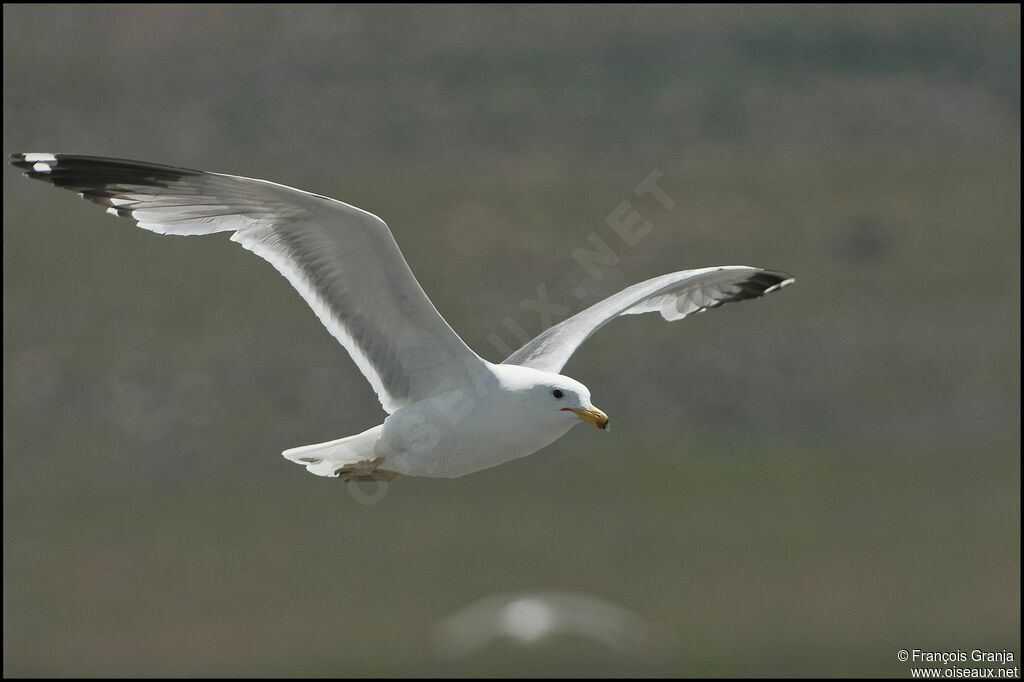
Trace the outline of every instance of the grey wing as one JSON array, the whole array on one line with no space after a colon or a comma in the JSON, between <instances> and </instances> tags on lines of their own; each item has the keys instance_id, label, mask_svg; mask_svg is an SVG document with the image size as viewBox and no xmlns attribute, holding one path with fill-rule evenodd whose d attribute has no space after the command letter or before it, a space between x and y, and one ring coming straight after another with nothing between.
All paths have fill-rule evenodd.
<instances>
[{"instance_id":1,"label":"grey wing","mask_svg":"<svg viewBox=\"0 0 1024 682\"><path fill-rule=\"evenodd\" d=\"M471 373L482 370L484 362L459 338L433 306L409 268L386 224L379 217L343 202L268 181L125 160L62 154L15 154L10 161L26 175L80 193L82 197L107 207L108 213L137 220L139 227L162 234L189 235L232 232L231 239L270 262L300 293L332 335L338 339L374 388L385 411L392 412L405 404L469 382Z\"/></svg>"},{"instance_id":2,"label":"grey wing","mask_svg":"<svg viewBox=\"0 0 1024 682\"><path fill-rule=\"evenodd\" d=\"M560 372L573 353L590 335L617 316L658 311L669 322L731 302L759 297L792 283L795 279L786 273L744 266L720 266L671 273L633 285L597 303L543 332L507 358L503 363L521 365L545 371Z\"/></svg>"}]
</instances>

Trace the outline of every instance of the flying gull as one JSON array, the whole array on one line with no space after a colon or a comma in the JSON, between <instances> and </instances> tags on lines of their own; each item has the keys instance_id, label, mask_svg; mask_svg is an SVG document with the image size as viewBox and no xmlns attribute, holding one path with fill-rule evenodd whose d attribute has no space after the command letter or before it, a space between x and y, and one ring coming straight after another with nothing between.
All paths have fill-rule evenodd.
<instances>
[{"instance_id":1,"label":"flying gull","mask_svg":"<svg viewBox=\"0 0 1024 682\"><path fill-rule=\"evenodd\" d=\"M285 450L282 455L318 475L355 480L389 480L396 475L458 477L534 453L564 435L580 420L606 430L610 418L593 404L587 386L559 372L578 347L598 329L617 316L657 311L669 322L730 302L763 296L795 281L787 273L744 266L720 266L674 272L635 284L544 331L497 365L483 359L467 346L439 314L411 272L386 223L377 216L340 201L265 180L127 160L66 154L25 153L12 155L10 162L26 175L81 194L83 198L107 207L107 213L135 220L139 227L162 234L195 236L229 231L231 239L271 263L299 292L331 334L345 347L376 393L388 416L382 423L354 436Z\"/></svg>"}]
</instances>

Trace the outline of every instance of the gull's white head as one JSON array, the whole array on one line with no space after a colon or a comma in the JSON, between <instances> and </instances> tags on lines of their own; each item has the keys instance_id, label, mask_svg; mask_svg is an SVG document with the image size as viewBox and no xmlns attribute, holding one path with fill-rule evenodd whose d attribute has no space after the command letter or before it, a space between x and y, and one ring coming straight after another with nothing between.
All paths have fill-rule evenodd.
<instances>
[{"instance_id":1,"label":"gull's white head","mask_svg":"<svg viewBox=\"0 0 1024 682\"><path fill-rule=\"evenodd\" d=\"M563 427L566 431L581 420L604 430L608 429L610 418L592 403L589 389L579 381L563 375L515 365L496 365L496 373L503 389L515 395L517 408L528 419L526 423L541 424L547 423Z\"/></svg>"}]
</instances>

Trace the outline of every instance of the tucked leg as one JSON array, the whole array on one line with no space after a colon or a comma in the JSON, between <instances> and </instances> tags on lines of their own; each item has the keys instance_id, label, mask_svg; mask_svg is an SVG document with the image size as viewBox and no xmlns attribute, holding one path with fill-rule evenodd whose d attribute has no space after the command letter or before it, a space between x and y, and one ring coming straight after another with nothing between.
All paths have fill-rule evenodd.
<instances>
[{"instance_id":1,"label":"tucked leg","mask_svg":"<svg viewBox=\"0 0 1024 682\"><path fill-rule=\"evenodd\" d=\"M384 458L378 458L371 460L362 460L358 462L344 465L336 470L335 474L347 481L354 481L358 482L367 481L389 481L393 479L398 475L397 472L390 471L378 468L383 462Z\"/></svg>"}]
</instances>

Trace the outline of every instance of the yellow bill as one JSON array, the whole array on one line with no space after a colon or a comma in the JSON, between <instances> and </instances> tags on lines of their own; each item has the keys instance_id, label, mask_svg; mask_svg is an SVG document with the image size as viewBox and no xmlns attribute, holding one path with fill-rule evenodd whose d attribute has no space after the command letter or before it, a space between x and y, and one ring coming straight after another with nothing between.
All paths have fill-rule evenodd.
<instances>
[{"instance_id":1,"label":"yellow bill","mask_svg":"<svg viewBox=\"0 0 1024 682\"><path fill-rule=\"evenodd\" d=\"M589 408L562 408L576 413L580 420L595 425L598 429L607 430L609 425L610 419L604 412L592 404Z\"/></svg>"}]
</instances>

